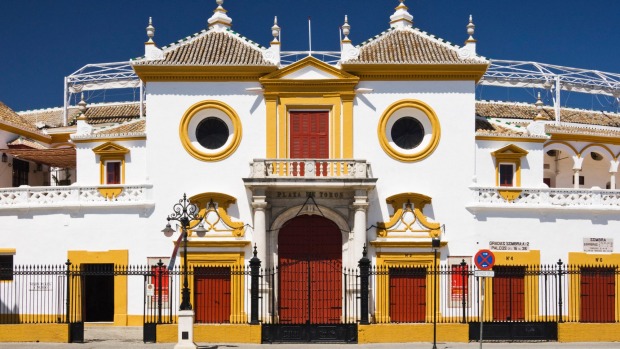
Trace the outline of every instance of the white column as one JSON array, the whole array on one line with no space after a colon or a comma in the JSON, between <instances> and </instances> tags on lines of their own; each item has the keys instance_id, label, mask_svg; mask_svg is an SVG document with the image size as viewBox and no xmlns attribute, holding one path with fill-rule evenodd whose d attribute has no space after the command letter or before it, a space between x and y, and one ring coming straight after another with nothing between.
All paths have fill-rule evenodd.
<instances>
[{"instance_id":1,"label":"white column","mask_svg":"<svg viewBox=\"0 0 620 349\"><path fill-rule=\"evenodd\" d=\"M573 166L574 176L573 180L574 184L574 188L577 189L579 188L579 176L581 168L583 163L583 159L578 155L576 155L572 157L574 162Z\"/></svg>"},{"instance_id":2,"label":"white column","mask_svg":"<svg viewBox=\"0 0 620 349\"><path fill-rule=\"evenodd\" d=\"M368 207L367 194L365 190L357 190L354 197L354 201L352 205L354 212L353 241L352 248L350 248L350 256L351 266L357 266L357 262L362 256L363 248L367 241L366 226L367 228L367 209Z\"/></svg>"},{"instance_id":3,"label":"white column","mask_svg":"<svg viewBox=\"0 0 620 349\"><path fill-rule=\"evenodd\" d=\"M253 197L252 206L254 210L254 232L253 241L257 247L257 256L261 261L261 268L264 268L271 264L267 261L268 252L268 245L266 233L267 229L266 224L266 215L265 211L269 205L266 201L266 196L262 195L254 195Z\"/></svg>"},{"instance_id":4,"label":"white column","mask_svg":"<svg viewBox=\"0 0 620 349\"><path fill-rule=\"evenodd\" d=\"M616 188L616 173L617 173L620 162L620 161L612 160L610 163L610 171L609 169L610 175L610 189L615 190Z\"/></svg>"},{"instance_id":5,"label":"white column","mask_svg":"<svg viewBox=\"0 0 620 349\"><path fill-rule=\"evenodd\" d=\"M579 184L580 170L578 169L574 169L574 176L573 180L574 184L574 188L577 189L579 188Z\"/></svg>"}]
</instances>

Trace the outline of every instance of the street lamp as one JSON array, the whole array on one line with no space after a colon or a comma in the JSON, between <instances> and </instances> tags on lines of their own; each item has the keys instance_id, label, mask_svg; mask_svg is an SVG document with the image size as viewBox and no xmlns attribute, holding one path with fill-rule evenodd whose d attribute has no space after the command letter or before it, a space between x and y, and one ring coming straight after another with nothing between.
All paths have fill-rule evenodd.
<instances>
[{"instance_id":1,"label":"street lamp","mask_svg":"<svg viewBox=\"0 0 620 349\"><path fill-rule=\"evenodd\" d=\"M432 349L437 349L437 321L436 317L437 313L437 291L438 287L437 282L437 254L440 247L440 237L432 237L432 246L434 254L434 260L433 264L434 276L433 299L433 344Z\"/></svg>"},{"instance_id":2,"label":"street lamp","mask_svg":"<svg viewBox=\"0 0 620 349\"><path fill-rule=\"evenodd\" d=\"M183 281L182 298L179 310L178 331L179 329L178 343L174 349L187 348L197 348L193 342L193 333L194 313L190 301L190 291L188 285L187 256L188 230L192 229L199 234L207 232L202 223L203 218L199 213L199 209L197 205L193 204L186 198L185 192L183 198L173 206L173 213L166 218L168 222L162 231L166 236L170 236L174 231L171 226L170 221L174 221L178 222L181 228L183 241L183 267L182 271L183 277ZM191 225L193 221L199 221L193 227Z\"/></svg>"}]
</instances>

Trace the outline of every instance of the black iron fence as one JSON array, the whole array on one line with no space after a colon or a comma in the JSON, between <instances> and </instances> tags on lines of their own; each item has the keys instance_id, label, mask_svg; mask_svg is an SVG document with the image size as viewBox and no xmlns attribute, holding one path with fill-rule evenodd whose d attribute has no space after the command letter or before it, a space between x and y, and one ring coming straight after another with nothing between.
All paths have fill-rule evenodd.
<instances>
[{"instance_id":1,"label":"black iron fence","mask_svg":"<svg viewBox=\"0 0 620 349\"><path fill-rule=\"evenodd\" d=\"M620 322L616 310L619 305L620 271L617 265L571 265L499 266L494 267L494 277L476 277L476 271L467 265L441 265L435 269L432 265L408 265L370 266L370 261L356 268L341 268L327 276L307 266L298 269L262 268L258 265L240 266L223 265L193 266L188 267L192 303L197 323L238 323L265 324L313 322L328 323L426 323L521 322L586 322L597 323ZM108 264L73 265L69 262L63 265L17 266L2 273L12 273L12 280L0 281L0 324L35 323L80 323L92 321L113 321L115 282L120 277L144 283L142 299L132 293L127 302L141 302L145 324L176 323L182 282L182 271L179 267L168 270L163 264L151 266L123 266Z\"/></svg>"}]
</instances>

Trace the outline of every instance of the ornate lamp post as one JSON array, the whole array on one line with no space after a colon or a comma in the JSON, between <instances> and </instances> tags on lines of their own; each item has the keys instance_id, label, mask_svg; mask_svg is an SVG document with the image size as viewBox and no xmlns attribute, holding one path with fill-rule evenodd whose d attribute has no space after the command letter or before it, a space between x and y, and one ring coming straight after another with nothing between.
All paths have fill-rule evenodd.
<instances>
[{"instance_id":1,"label":"ornate lamp post","mask_svg":"<svg viewBox=\"0 0 620 349\"><path fill-rule=\"evenodd\" d=\"M179 339L178 343L174 349L187 348L197 348L193 341L193 333L194 313L190 301L190 292L188 284L187 255L188 231L191 229L198 233L203 233L207 230L203 227L202 220L204 217L200 216L198 206L192 203L186 198L186 194L183 194L183 198L173 206L173 213L166 218L168 222L162 231L166 236L170 236L174 231L171 226L170 221L174 221L178 222L181 228L183 241L183 267L182 271L183 277L183 282L182 297L179 312ZM191 225L193 221L199 221L193 227Z\"/></svg>"}]
</instances>

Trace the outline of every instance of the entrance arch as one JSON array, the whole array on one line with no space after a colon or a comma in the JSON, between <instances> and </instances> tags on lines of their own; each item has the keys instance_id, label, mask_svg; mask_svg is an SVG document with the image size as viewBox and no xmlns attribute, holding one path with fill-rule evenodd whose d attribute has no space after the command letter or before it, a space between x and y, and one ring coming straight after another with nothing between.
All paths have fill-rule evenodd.
<instances>
[{"instance_id":1,"label":"entrance arch","mask_svg":"<svg viewBox=\"0 0 620 349\"><path fill-rule=\"evenodd\" d=\"M278 235L279 295L279 318L281 324L335 324L340 323L342 314L342 235L338 226L332 221L321 216L313 215L301 215L293 218L285 223Z\"/></svg>"}]
</instances>

